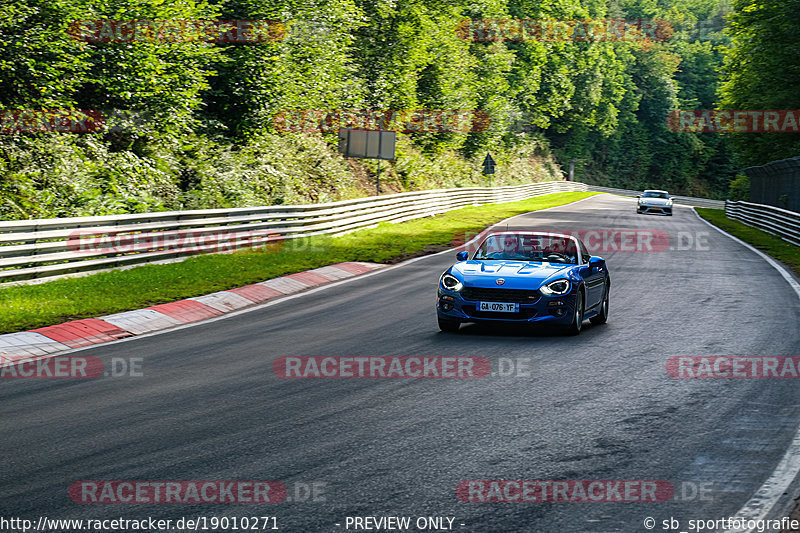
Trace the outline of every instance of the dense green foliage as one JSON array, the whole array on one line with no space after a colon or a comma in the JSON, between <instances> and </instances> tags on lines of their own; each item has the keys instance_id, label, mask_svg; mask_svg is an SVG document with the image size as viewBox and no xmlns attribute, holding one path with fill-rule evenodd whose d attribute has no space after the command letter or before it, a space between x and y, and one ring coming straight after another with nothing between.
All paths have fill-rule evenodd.
<instances>
[{"instance_id":1,"label":"dense green foliage","mask_svg":"<svg viewBox=\"0 0 800 533\"><path fill-rule=\"evenodd\" d=\"M781 3L735 0L731 28L722 31L731 6L724 0L459 0L446 3L430 0L7 0L0 3L0 111L91 109L112 117L104 132L82 134L56 133L0 133L0 218L8 219L333 200L373 193L376 161L346 160L336 153L335 134L287 133L276 126L275 115L286 110L383 109L440 109L483 110L492 119L488 131L401 134L396 162L382 164L384 191L490 183L480 172L480 162L489 150L499 165L494 185L558 178L574 160L576 180L628 188L658 187L689 195L725 197L742 164L794 155L797 136L772 137L670 131L666 116L675 109L714 109L720 93L726 107L797 109L794 58L798 56L790 15L797 0ZM654 41L594 42L576 40L472 41L458 31L465 19L666 19L675 31ZM244 44L148 38L126 42L83 42L69 36L74 20L279 20L285 29L282 38ZM719 71L728 47L723 91L719 93Z\"/></svg>"},{"instance_id":2,"label":"dense green foliage","mask_svg":"<svg viewBox=\"0 0 800 533\"><path fill-rule=\"evenodd\" d=\"M800 110L800 70L797 65L800 60L800 45L797 28L793 21L800 6L799 0L764 1L760 0L734 0L735 11L729 19L728 33L732 36L732 45L726 56L723 73L725 77L721 89L723 109L775 110ZM800 154L800 133L753 133L734 136L734 143L744 165L755 165Z\"/></svg>"}]
</instances>

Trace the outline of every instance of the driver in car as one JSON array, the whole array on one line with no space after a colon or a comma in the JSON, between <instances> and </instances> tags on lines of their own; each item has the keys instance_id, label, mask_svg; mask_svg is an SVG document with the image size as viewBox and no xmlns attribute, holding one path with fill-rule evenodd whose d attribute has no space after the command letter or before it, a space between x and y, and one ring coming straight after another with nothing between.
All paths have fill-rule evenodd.
<instances>
[{"instance_id":1,"label":"driver in car","mask_svg":"<svg viewBox=\"0 0 800 533\"><path fill-rule=\"evenodd\" d=\"M512 258L518 255L518 241L516 237L510 235L504 236L503 249L503 254L505 258Z\"/></svg>"}]
</instances>

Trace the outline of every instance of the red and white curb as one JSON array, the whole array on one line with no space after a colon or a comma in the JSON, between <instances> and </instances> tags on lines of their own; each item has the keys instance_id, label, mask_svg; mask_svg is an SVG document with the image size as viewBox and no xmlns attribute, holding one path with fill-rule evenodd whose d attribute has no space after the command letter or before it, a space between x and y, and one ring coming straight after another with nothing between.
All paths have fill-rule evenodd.
<instances>
[{"instance_id":1,"label":"red and white curb","mask_svg":"<svg viewBox=\"0 0 800 533\"><path fill-rule=\"evenodd\" d=\"M0 335L0 359L13 365L15 360L26 360L67 350L153 332L204 320L262 303L267 300L287 295L382 268L387 265L358 262L344 262L245 286L141 309L95 318L83 319L23 332Z\"/></svg>"}]
</instances>

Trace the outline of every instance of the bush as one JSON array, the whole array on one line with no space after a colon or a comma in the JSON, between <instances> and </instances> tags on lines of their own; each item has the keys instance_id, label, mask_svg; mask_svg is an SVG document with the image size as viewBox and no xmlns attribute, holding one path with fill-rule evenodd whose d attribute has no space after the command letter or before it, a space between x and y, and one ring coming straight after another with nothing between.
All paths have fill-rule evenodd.
<instances>
[{"instance_id":1,"label":"bush","mask_svg":"<svg viewBox=\"0 0 800 533\"><path fill-rule=\"evenodd\" d=\"M98 134L70 135L56 133L0 138L0 220L101 215L170 210L244 207L261 205L319 203L373 195L377 160L343 159L332 144L332 139L318 134L259 134L238 145L223 137L214 139L194 133L156 138L138 137L125 149L114 149L116 141ZM484 152L471 161L454 149L427 153L404 138L398 145L396 162L382 162L382 192L489 185L490 179L480 173ZM491 182L495 187L561 178L550 156L536 155L542 147L531 144L492 153L499 166Z\"/></svg>"},{"instance_id":2,"label":"bush","mask_svg":"<svg viewBox=\"0 0 800 533\"><path fill-rule=\"evenodd\" d=\"M740 173L735 179L730 182L729 189L729 198L734 201L749 201L750 197L750 181L748 176Z\"/></svg>"}]
</instances>

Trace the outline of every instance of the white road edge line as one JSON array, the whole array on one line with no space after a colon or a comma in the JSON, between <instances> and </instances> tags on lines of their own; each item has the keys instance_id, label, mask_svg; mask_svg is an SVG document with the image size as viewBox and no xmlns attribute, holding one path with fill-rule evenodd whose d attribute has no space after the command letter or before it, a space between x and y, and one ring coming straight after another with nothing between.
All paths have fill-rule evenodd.
<instances>
[{"instance_id":1,"label":"white road edge line","mask_svg":"<svg viewBox=\"0 0 800 533\"><path fill-rule=\"evenodd\" d=\"M396 269L424 259L447 253L451 253L457 248L451 248L444 251L412 258L392 266L377 269L371 272L324 284L318 287L295 294L278 297L267 302L212 318L167 329L155 331L141 335L137 335L112 341L85 346L37 357L37 359L61 356L114 344L134 341L139 339L171 332L230 318L275 305L337 286L376 275ZM503 220L481 231L503 224L515 218L534 213L538 213L573 205L606 193L600 193L565 204L539 210L518 214ZM465 246L480 237L480 231L474 238L461 246Z\"/></svg>"},{"instance_id":2,"label":"white road edge line","mask_svg":"<svg viewBox=\"0 0 800 533\"><path fill-rule=\"evenodd\" d=\"M744 520L764 520L773 509L783 494L790 486L800 471L800 429L799 427L786 452L771 475L764 482L761 486L733 517L740 518ZM700 217L696 210L692 209L697 218L714 229L757 254L779 272L800 298L800 285L786 269L769 256L747 243L728 233ZM757 531L757 527L752 528L725 530L725 533L753 533Z\"/></svg>"}]
</instances>

